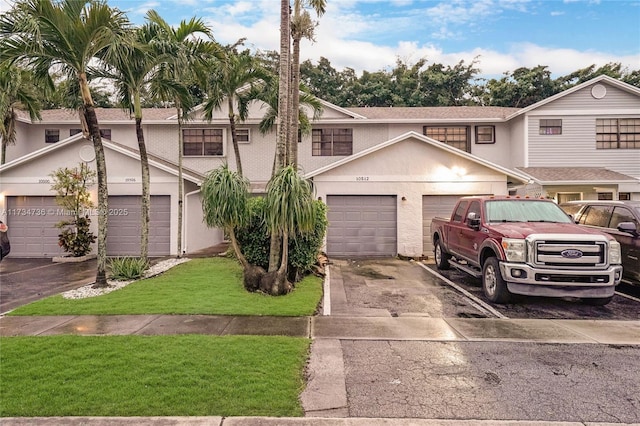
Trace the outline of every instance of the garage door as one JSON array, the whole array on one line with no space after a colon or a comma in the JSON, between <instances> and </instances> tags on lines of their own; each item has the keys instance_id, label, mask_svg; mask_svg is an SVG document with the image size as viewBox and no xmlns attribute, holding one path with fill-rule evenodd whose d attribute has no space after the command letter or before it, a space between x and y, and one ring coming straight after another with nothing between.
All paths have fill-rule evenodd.
<instances>
[{"instance_id":1,"label":"garage door","mask_svg":"<svg viewBox=\"0 0 640 426\"><path fill-rule=\"evenodd\" d=\"M433 253L433 248L432 239L430 233L430 228L431 222L434 217L442 217L449 218L458 200L461 196L444 195L440 196L431 195L429 196L423 196L422 217L423 215L423 254L427 255L427 256Z\"/></svg>"},{"instance_id":2,"label":"garage door","mask_svg":"<svg viewBox=\"0 0 640 426\"><path fill-rule=\"evenodd\" d=\"M56 204L55 197L47 196L8 196L7 201L7 211L6 222L9 228L8 234L11 245L10 257L51 257L63 255L64 251L58 246L58 235L61 231L54 225L66 218L61 207Z\"/></svg>"},{"instance_id":3,"label":"garage door","mask_svg":"<svg viewBox=\"0 0 640 426\"><path fill-rule=\"evenodd\" d=\"M392 256L397 255L397 204L395 196L363 196L327 195L328 216L327 245L327 254L331 256L344 257Z\"/></svg>"},{"instance_id":4,"label":"garage door","mask_svg":"<svg viewBox=\"0 0 640 426\"><path fill-rule=\"evenodd\" d=\"M112 256L139 256L140 252L141 218L141 196L109 196L109 213L107 239L107 255ZM150 256L164 256L170 254L170 196L151 196L148 252Z\"/></svg>"}]
</instances>

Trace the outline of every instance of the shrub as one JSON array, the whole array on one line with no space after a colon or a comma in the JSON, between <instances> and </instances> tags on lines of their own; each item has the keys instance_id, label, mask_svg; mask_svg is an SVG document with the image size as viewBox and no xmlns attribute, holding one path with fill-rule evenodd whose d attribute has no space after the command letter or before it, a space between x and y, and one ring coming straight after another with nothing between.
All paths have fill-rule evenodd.
<instances>
[{"instance_id":1,"label":"shrub","mask_svg":"<svg viewBox=\"0 0 640 426\"><path fill-rule=\"evenodd\" d=\"M314 228L312 232L290 236L289 247L289 279L292 283L297 281L316 263L319 250L322 245L327 227L326 206L322 201L313 201L314 214L316 219ZM237 230L236 234L243 253L250 263L267 269L269 261L270 237L264 219L265 200L261 197L255 197L248 200L249 220L247 225Z\"/></svg>"},{"instance_id":2,"label":"shrub","mask_svg":"<svg viewBox=\"0 0 640 426\"><path fill-rule=\"evenodd\" d=\"M128 280L133 280L141 278L149 266L148 262L141 258L133 257L117 257L110 260L111 279L123 281Z\"/></svg>"}]
</instances>

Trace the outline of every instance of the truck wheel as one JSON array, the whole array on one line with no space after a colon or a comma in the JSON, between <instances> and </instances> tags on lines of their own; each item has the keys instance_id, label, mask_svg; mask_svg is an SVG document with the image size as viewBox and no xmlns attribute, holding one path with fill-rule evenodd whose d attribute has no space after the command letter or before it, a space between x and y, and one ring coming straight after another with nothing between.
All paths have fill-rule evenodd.
<instances>
[{"instance_id":1,"label":"truck wheel","mask_svg":"<svg viewBox=\"0 0 640 426\"><path fill-rule=\"evenodd\" d=\"M489 301L502 304L507 303L511 300L511 294L508 290L507 285L501 275L498 258L491 257L486 260L483 268L482 277L483 292Z\"/></svg>"},{"instance_id":2,"label":"truck wheel","mask_svg":"<svg viewBox=\"0 0 640 426\"><path fill-rule=\"evenodd\" d=\"M593 306L603 306L609 303L613 298L613 296L609 297L601 298L586 298L582 299L583 303Z\"/></svg>"},{"instance_id":3,"label":"truck wheel","mask_svg":"<svg viewBox=\"0 0 640 426\"><path fill-rule=\"evenodd\" d=\"M442 250L442 246L440 240L437 240L435 244L434 251L434 256L436 265L438 269L442 270L446 270L450 269L450 265L448 260L450 256Z\"/></svg>"}]
</instances>

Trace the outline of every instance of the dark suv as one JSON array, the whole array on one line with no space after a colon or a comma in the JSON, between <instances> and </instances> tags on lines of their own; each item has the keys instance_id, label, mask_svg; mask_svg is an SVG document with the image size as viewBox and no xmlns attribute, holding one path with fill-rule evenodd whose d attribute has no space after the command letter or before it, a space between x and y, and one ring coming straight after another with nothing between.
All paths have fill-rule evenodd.
<instances>
[{"instance_id":1,"label":"dark suv","mask_svg":"<svg viewBox=\"0 0 640 426\"><path fill-rule=\"evenodd\" d=\"M640 286L640 201L616 201L582 200L564 203L560 205L566 213L571 215L578 224L599 229L613 236L621 244L623 271L623 280Z\"/></svg>"}]
</instances>

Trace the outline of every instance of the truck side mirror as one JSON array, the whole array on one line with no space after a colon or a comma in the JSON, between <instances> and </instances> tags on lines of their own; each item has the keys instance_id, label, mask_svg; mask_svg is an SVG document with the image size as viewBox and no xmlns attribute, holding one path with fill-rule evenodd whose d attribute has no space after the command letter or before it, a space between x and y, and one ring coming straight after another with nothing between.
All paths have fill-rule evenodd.
<instances>
[{"instance_id":1,"label":"truck side mirror","mask_svg":"<svg viewBox=\"0 0 640 426\"><path fill-rule=\"evenodd\" d=\"M628 233L636 237L640 236L640 234L637 229L635 223L631 222L621 222L620 224L619 222L617 229L622 232Z\"/></svg>"},{"instance_id":2,"label":"truck side mirror","mask_svg":"<svg viewBox=\"0 0 640 426\"><path fill-rule=\"evenodd\" d=\"M480 219L477 213L475 212L469 212L467 216L467 225L471 228L475 230L479 230L480 226Z\"/></svg>"}]
</instances>

